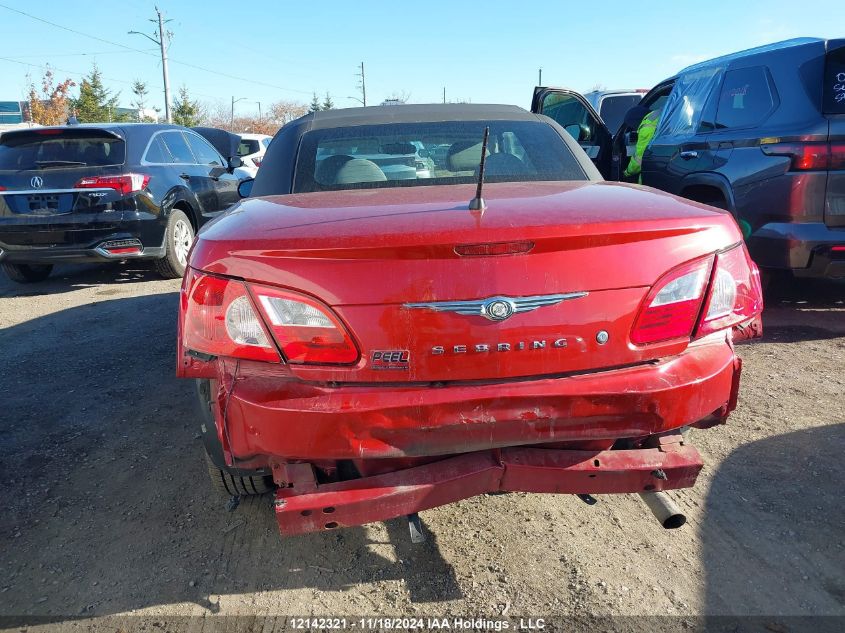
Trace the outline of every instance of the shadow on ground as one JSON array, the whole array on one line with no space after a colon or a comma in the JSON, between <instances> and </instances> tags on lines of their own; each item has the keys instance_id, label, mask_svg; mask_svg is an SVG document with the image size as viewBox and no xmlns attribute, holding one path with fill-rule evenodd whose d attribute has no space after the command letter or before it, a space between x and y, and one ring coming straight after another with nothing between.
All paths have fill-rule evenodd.
<instances>
[{"instance_id":1,"label":"shadow on ground","mask_svg":"<svg viewBox=\"0 0 845 633\"><path fill-rule=\"evenodd\" d=\"M842 489L842 461L845 454L845 411L830 411L831 417L837 424L789 433L746 444L733 452L719 467L708 495L701 536L706 581L706 610L707 614L838 615L840 625L845 623L845 508ZM786 629L770 628L774 631L794 629L786 623Z\"/></svg>"},{"instance_id":2,"label":"shadow on ground","mask_svg":"<svg viewBox=\"0 0 845 633\"><path fill-rule=\"evenodd\" d=\"M48 279L42 282L21 284L10 280L4 273L0 272L0 297L29 296L37 296L66 293L86 287L123 285L146 281L161 279L149 261L137 261L126 263L83 264L66 264L56 266ZM118 293L118 289L106 287L97 294L105 296Z\"/></svg>"},{"instance_id":3,"label":"shadow on ground","mask_svg":"<svg viewBox=\"0 0 845 633\"><path fill-rule=\"evenodd\" d=\"M414 602L438 602L462 597L454 572L440 554L435 536L422 546L411 546L406 521L388 522L385 542L374 542L372 535L386 531L357 528L284 540L279 536L268 497L249 499L231 514L223 509L226 500L214 497L206 479L192 384L174 378L175 319L179 293L106 300L61 311L0 331L0 374L4 375L0 454L0 507L0 536L6 543L0 553L2 614L67 616L116 614L155 605L193 602L209 613L218 611L219 595L252 595L266 590L308 588L331 592L390 579L402 579ZM358 610L379 613L379 604L364 601Z\"/></svg>"}]
</instances>

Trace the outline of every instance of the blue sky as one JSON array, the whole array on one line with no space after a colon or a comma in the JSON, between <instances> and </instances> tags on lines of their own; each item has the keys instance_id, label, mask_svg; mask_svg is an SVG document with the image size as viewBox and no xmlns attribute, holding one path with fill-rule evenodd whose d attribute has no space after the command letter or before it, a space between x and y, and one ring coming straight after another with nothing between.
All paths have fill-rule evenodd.
<instances>
[{"instance_id":1,"label":"blue sky","mask_svg":"<svg viewBox=\"0 0 845 633\"><path fill-rule=\"evenodd\" d=\"M845 1L778 1L627 2L499 1L471 2L431 0L411 2L342 1L295 2L160 0L173 34L170 70L172 91L185 83L194 97L209 103L229 103L232 96L245 99L237 104L237 113L249 115L277 100L309 101L312 92L330 92L337 106L355 106L357 64L365 62L368 103L377 103L395 93L409 96L411 102L439 102L445 86L447 100L528 105L541 66L545 85L565 85L584 92L597 83L609 87L649 87L692 62L761 44L798 36L845 37ZM138 78L150 85L152 105L163 105L161 70L154 44L128 30L152 32L153 3L143 0L69 2L0 0L1 4L100 39L151 52L150 56L57 28L0 6L0 101L24 98L28 72L39 78L42 65L50 62L59 78L79 79L96 61L109 88L121 92L121 105L129 105L131 80ZM204 67L217 73L196 69L185 64Z\"/></svg>"}]
</instances>

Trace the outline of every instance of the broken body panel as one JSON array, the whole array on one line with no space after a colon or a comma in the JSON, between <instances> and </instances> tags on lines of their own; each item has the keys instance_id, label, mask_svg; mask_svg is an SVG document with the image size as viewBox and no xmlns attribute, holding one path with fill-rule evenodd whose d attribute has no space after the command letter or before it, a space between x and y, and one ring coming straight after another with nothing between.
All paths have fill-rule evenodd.
<instances>
[{"instance_id":1,"label":"broken body panel","mask_svg":"<svg viewBox=\"0 0 845 633\"><path fill-rule=\"evenodd\" d=\"M691 486L702 464L696 452L678 439L681 426L721 424L736 404L740 370L732 340L758 336L761 301L745 322L701 336L691 333L648 344L634 344L631 334L655 286L670 270L696 262L710 285L722 251L742 248L751 275L740 292L759 293L759 282L731 215L709 207L634 186L596 182L488 184L485 188L486 211L481 214L466 210L474 186L428 187L422 203L417 188L311 193L249 200L208 227L196 241L183 288L177 374L211 381L211 407L227 466L271 472L278 487L276 509L281 531L287 534L349 526L406 514L484 492L507 490L578 493L639 492ZM337 317L358 350L356 360L335 365L286 362L283 348L274 349L282 362L263 362L197 353L185 344L185 315L200 275L236 280L259 306L263 288L300 293ZM571 297L497 321L484 315L421 307L442 302L489 300L504 297L518 308L520 298L575 294ZM508 255L475 256L479 245L518 244ZM699 324L706 305L700 304L693 315Z\"/></svg>"}]
</instances>

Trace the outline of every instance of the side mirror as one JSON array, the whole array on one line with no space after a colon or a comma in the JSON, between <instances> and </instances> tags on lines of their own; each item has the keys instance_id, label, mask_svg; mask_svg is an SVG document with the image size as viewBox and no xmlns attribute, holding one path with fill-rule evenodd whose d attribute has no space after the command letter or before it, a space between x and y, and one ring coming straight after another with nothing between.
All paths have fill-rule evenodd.
<instances>
[{"instance_id":1,"label":"side mirror","mask_svg":"<svg viewBox=\"0 0 845 633\"><path fill-rule=\"evenodd\" d=\"M254 183L254 179L248 178L240 182L238 186L238 193L241 198L246 198L250 196Z\"/></svg>"},{"instance_id":2,"label":"side mirror","mask_svg":"<svg viewBox=\"0 0 845 633\"><path fill-rule=\"evenodd\" d=\"M581 132L581 128L580 124L572 124L565 126L565 130L573 139L577 141L581 140L580 138Z\"/></svg>"},{"instance_id":3,"label":"side mirror","mask_svg":"<svg viewBox=\"0 0 845 633\"><path fill-rule=\"evenodd\" d=\"M237 156L229 157L228 163L228 167L230 172L238 168L243 166L243 162L241 158Z\"/></svg>"},{"instance_id":4,"label":"side mirror","mask_svg":"<svg viewBox=\"0 0 845 633\"><path fill-rule=\"evenodd\" d=\"M427 149L421 149L417 151L417 154L422 158L430 158L431 154L430 153Z\"/></svg>"}]
</instances>

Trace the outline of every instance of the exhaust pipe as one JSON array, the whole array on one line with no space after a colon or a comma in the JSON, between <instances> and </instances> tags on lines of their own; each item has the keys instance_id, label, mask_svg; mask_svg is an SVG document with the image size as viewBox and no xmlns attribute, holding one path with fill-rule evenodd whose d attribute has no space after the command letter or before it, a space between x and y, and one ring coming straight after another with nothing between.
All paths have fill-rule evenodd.
<instances>
[{"instance_id":1,"label":"exhaust pipe","mask_svg":"<svg viewBox=\"0 0 845 633\"><path fill-rule=\"evenodd\" d=\"M674 529L679 528L685 524L686 520L685 516L665 492L647 492L638 494L665 529Z\"/></svg>"}]
</instances>

